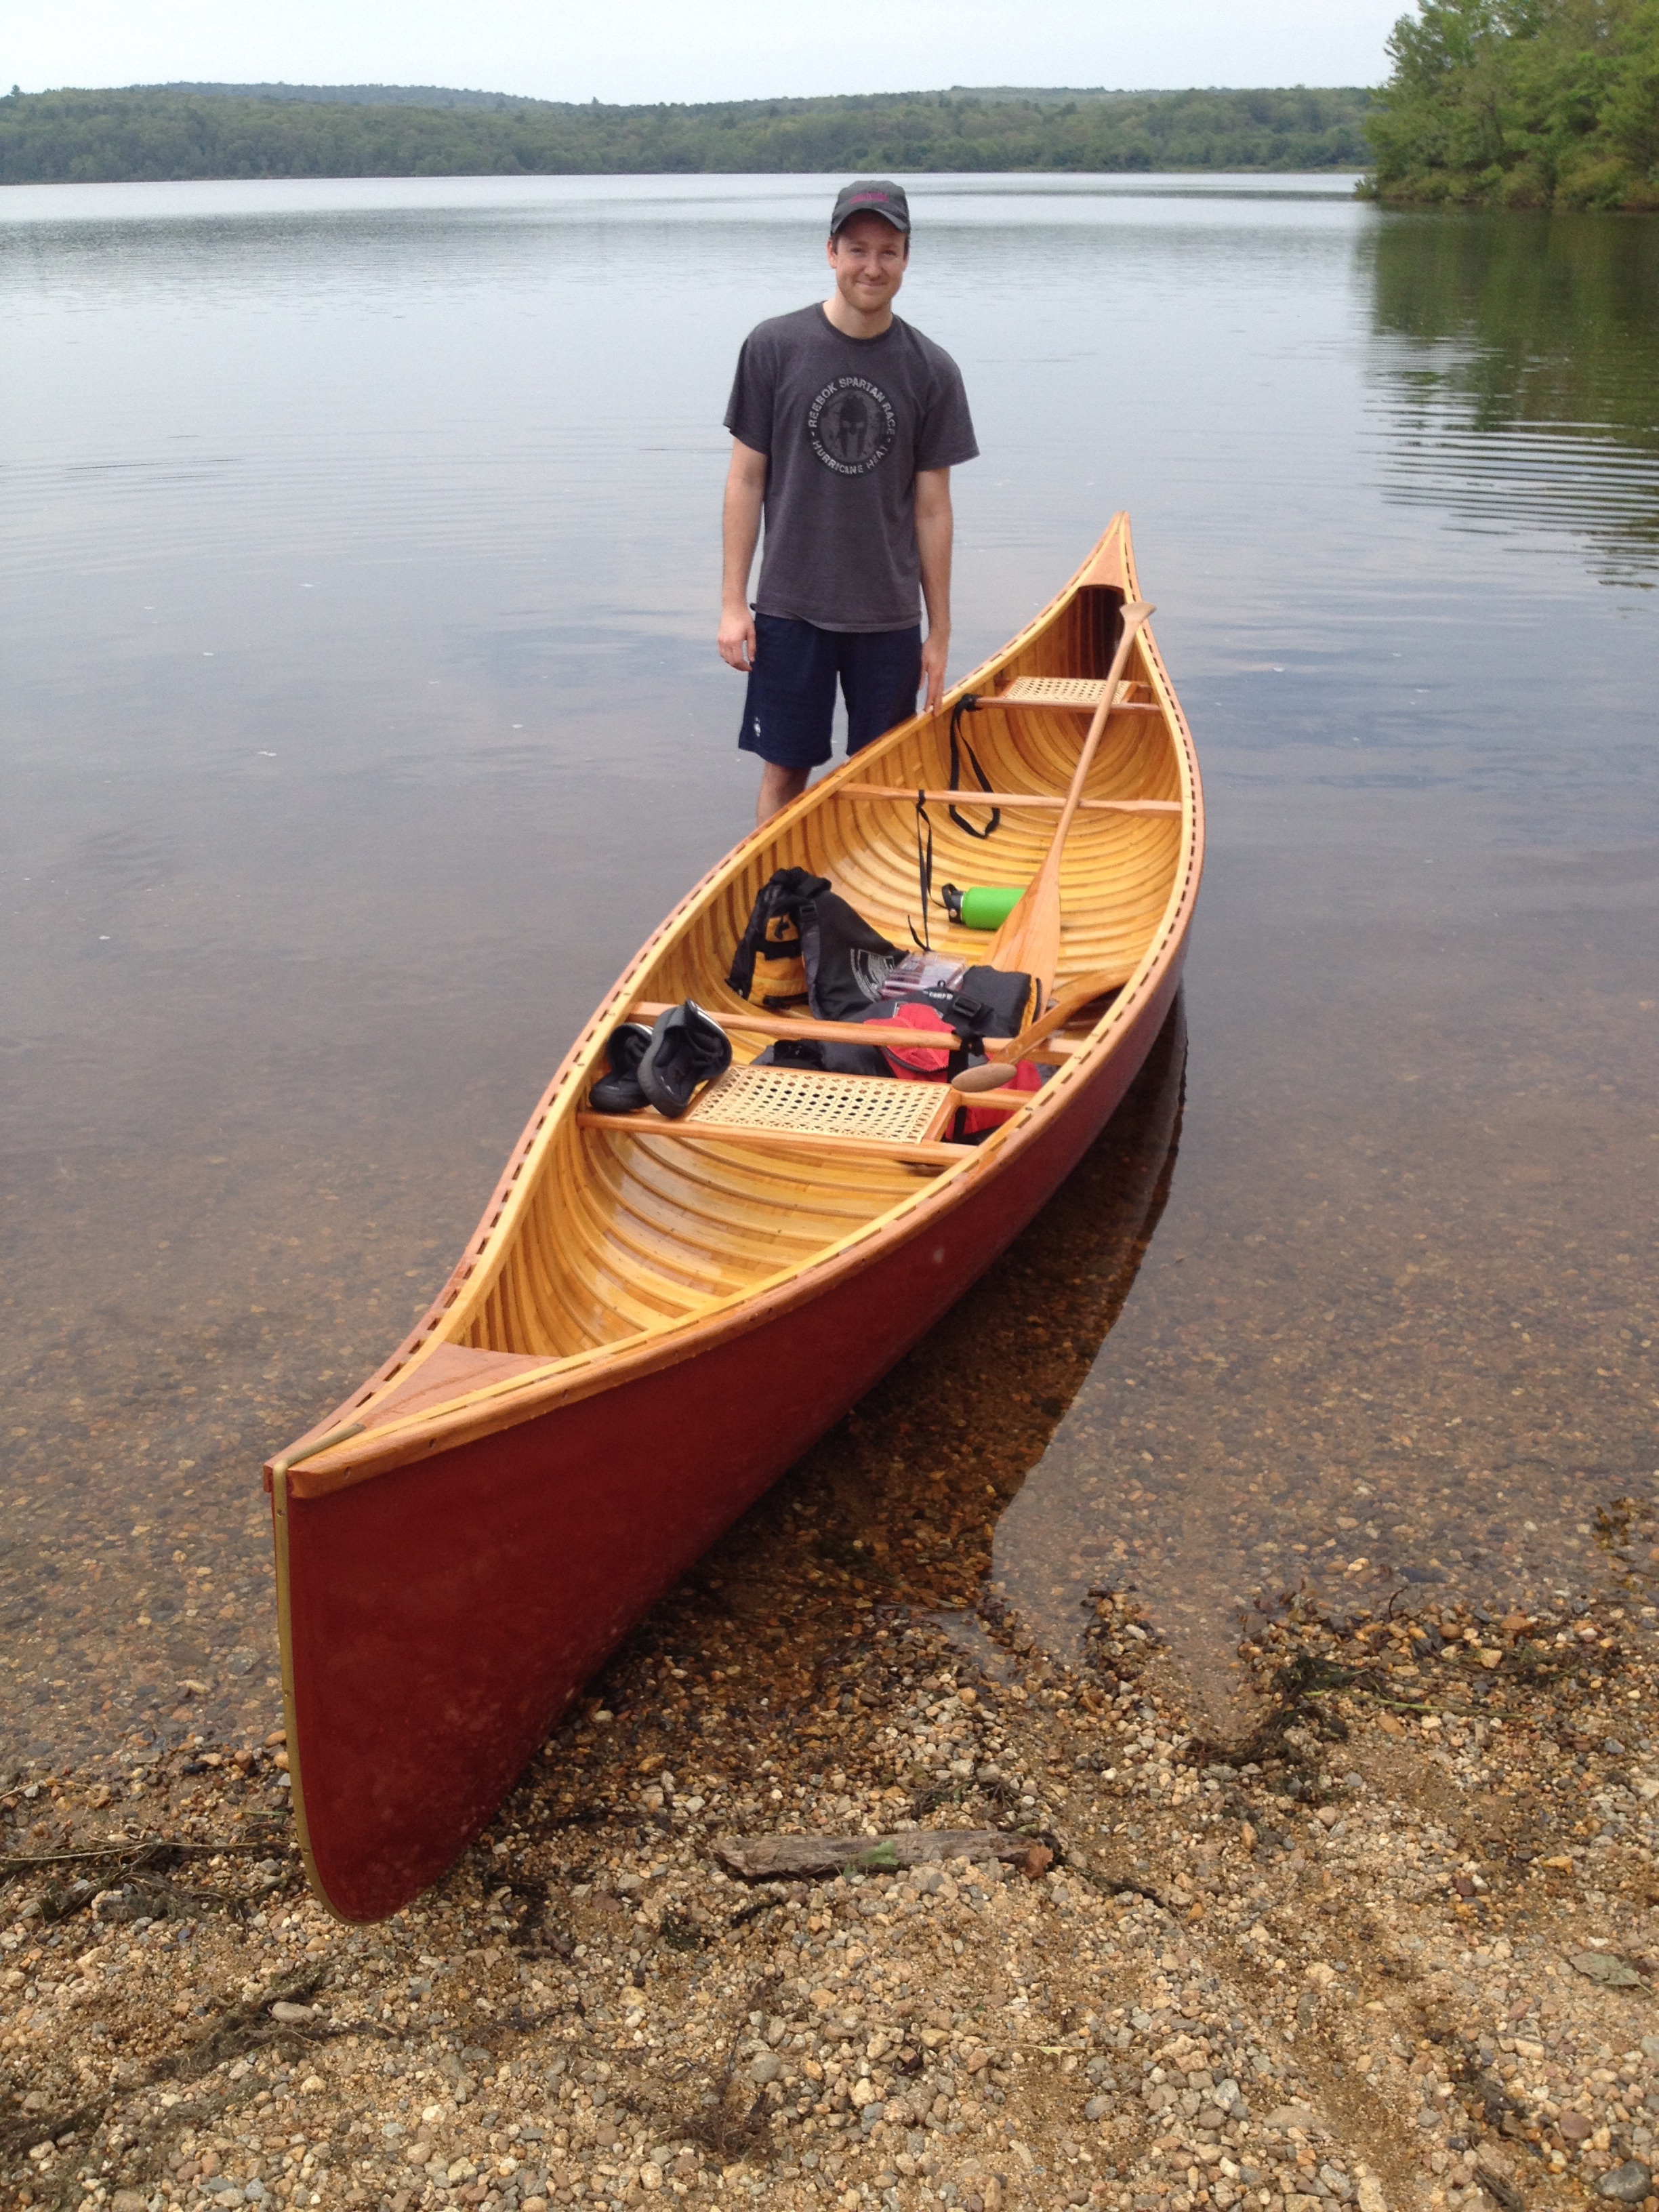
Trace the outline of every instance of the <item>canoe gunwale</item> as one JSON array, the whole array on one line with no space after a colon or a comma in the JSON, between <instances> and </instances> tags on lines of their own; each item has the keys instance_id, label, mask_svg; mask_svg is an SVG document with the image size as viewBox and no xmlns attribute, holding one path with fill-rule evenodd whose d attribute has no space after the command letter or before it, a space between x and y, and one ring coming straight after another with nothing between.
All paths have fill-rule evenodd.
<instances>
[{"instance_id":1,"label":"canoe gunwale","mask_svg":"<svg viewBox=\"0 0 1659 2212\"><path fill-rule=\"evenodd\" d=\"M1173 744L1181 788L1181 835L1168 899L1131 976L1100 1020L1048 1081L965 1158L933 1171L856 1229L729 1296L611 1343L595 1345L459 1397L449 1406L386 1420L285 1470L283 1486L294 1498L316 1498L502 1431L647 1374L694 1358L714 1344L757 1328L795 1305L808 1305L841 1279L872 1263L895 1237L945 1217L999 1177L1090 1085L1182 954L1203 860L1203 794L1193 739L1149 628L1140 632L1139 655ZM459 1342L493 1288L552 1146L560 1139L612 1025L641 994L641 978L693 925L703 908L752 862L756 849L836 796L838 784L869 776L872 760L990 678L1060 615L1080 588L1104 583L1130 597L1138 595L1127 516L1118 515L1073 578L1007 645L951 691L934 714L916 715L846 763L730 851L690 890L632 959L574 1041L536 1108L461 1259L422 1321L381 1370L307 1434L313 1440L374 1409L374 1401L410 1381L427 1355L444 1342ZM275 1460L264 1468L266 1491L272 1491Z\"/></svg>"}]
</instances>

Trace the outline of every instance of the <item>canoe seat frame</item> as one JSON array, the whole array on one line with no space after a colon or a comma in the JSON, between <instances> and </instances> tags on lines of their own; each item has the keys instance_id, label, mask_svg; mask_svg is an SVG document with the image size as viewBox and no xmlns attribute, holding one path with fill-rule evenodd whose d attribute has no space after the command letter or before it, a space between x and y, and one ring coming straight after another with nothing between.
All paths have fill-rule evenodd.
<instances>
[{"instance_id":1,"label":"canoe seat frame","mask_svg":"<svg viewBox=\"0 0 1659 2212\"><path fill-rule=\"evenodd\" d=\"M576 1118L582 1127L634 1136L755 1143L769 1148L846 1150L921 1164L947 1164L974 1155L975 1147L945 1143L941 1136L963 1100L945 1084L834 1073L775 1065L732 1066L704 1090L683 1118L671 1119L653 1112L616 1115L584 1111Z\"/></svg>"},{"instance_id":2,"label":"canoe seat frame","mask_svg":"<svg viewBox=\"0 0 1659 2212\"><path fill-rule=\"evenodd\" d=\"M1105 679L1098 678L1019 678L1000 692L969 695L964 704L972 711L1006 706L1093 714L1105 695ZM1155 702L1121 697L1114 702L1113 713L1156 714L1162 710Z\"/></svg>"},{"instance_id":3,"label":"canoe seat frame","mask_svg":"<svg viewBox=\"0 0 1659 2212\"><path fill-rule=\"evenodd\" d=\"M804 1136L855 1136L884 1141L915 1142L936 1138L955 1105L947 1087L933 1083L830 1073L776 1065L730 1067L702 1092L690 1110L688 1120L731 1127L792 1131Z\"/></svg>"}]
</instances>

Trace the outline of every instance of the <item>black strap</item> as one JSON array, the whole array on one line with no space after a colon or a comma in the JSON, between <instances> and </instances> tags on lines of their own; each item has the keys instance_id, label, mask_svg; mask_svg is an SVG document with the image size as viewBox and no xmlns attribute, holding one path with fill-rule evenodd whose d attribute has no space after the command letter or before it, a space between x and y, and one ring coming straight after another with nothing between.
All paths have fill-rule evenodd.
<instances>
[{"instance_id":1,"label":"black strap","mask_svg":"<svg viewBox=\"0 0 1659 2212\"><path fill-rule=\"evenodd\" d=\"M919 937L914 921L908 922L913 942L921 949L932 951L928 915L933 867L933 835L931 819L927 814L925 791L919 788L916 794L916 847L922 933Z\"/></svg>"},{"instance_id":2,"label":"black strap","mask_svg":"<svg viewBox=\"0 0 1659 2212\"><path fill-rule=\"evenodd\" d=\"M978 704L975 696L965 693L953 708L949 726L950 759L949 787L953 792L960 788L959 750L964 754L983 791L989 793L994 787L966 739L960 735L961 719L965 712L973 710ZM968 822L953 805L948 809L951 819L970 836L979 839L987 839L997 830L1001 819L1000 809L993 808L988 823L982 830Z\"/></svg>"}]
</instances>

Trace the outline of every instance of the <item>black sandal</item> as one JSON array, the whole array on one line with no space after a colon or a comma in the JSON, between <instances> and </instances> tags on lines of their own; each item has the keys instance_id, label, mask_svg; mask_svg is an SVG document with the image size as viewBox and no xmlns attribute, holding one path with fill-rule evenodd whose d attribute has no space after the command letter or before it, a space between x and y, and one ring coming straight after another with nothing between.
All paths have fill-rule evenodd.
<instances>
[{"instance_id":1,"label":"black sandal","mask_svg":"<svg viewBox=\"0 0 1659 2212\"><path fill-rule=\"evenodd\" d=\"M724 1030L690 999L659 1016L636 1071L636 1080L647 1102L668 1118L678 1118L686 1111L698 1086L722 1074L732 1061L732 1046Z\"/></svg>"},{"instance_id":2,"label":"black sandal","mask_svg":"<svg viewBox=\"0 0 1659 2212\"><path fill-rule=\"evenodd\" d=\"M637 1079L638 1067L652 1040L652 1030L641 1023L628 1022L618 1025L610 1035L606 1047L609 1072L594 1081L589 1094L589 1107L600 1113L616 1115L643 1111L647 1099Z\"/></svg>"}]
</instances>

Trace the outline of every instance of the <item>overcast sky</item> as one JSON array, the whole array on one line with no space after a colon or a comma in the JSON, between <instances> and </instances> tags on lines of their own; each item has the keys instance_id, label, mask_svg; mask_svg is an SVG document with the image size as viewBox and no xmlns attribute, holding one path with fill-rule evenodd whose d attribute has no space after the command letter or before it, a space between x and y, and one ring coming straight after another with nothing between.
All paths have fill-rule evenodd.
<instances>
[{"instance_id":1,"label":"overcast sky","mask_svg":"<svg viewBox=\"0 0 1659 2212\"><path fill-rule=\"evenodd\" d=\"M1382 43L1406 0L828 0L809 6L793 0L68 0L13 8L0 52L0 83L18 81L25 90L170 81L422 83L498 90L546 98L618 101L693 100L993 84L1150 87L1370 84L1387 74Z\"/></svg>"}]
</instances>

